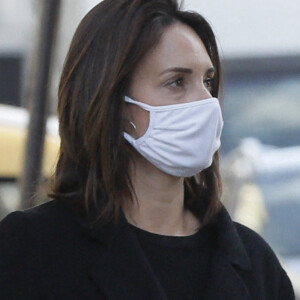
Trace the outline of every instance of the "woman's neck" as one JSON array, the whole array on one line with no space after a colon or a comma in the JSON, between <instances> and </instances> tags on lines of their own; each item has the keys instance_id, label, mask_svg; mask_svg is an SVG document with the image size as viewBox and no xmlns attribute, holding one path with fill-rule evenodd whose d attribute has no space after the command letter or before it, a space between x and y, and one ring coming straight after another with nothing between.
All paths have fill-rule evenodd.
<instances>
[{"instance_id":1,"label":"woman's neck","mask_svg":"<svg viewBox=\"0 0 300 300\"><path fill-rule=\"evenodd\" d=\"M180 236L190 235L196 232L200 225L198 219L189 211L184 209L184 179L169 175L159 170L143 158L138 158L135 164L135 171L132 177L132 181L138 203L135 201L123 207L124 212L128 222L144 230L158 234Z\"/></svg>"}]
</instances>

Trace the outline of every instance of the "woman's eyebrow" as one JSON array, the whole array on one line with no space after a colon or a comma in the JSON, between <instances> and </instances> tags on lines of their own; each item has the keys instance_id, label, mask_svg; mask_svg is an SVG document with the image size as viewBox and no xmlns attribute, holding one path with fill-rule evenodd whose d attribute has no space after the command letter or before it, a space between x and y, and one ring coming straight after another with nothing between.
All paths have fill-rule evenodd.
<instances>
[{"instance_id":1,"label":"woman's eyebrow","mask_svg":"<svg viewBox=\"0 0 300 300\"><path fill-rule=\"evenodd\" d=\"M215 71L217 70L213 67L210 67L206 72L206 74L213 73L217 72Z\"/></svg>"},{"instance_id":2,"label":"woman's eyebrow","mask_svg":"<svg viewBox=\"0 0 300 300\"><path fill-rule=\"evenodd\" d=\"M182 73L191 74L193 73L193 70L189 68L179 67L171 67L164 70L164 71L159 74L160 75L162 75L166 73L173 72L178 72ZM216 71L214 67L209 67L211 68L207 69L206 74L217 72Z\"/></svg>"},{"instance_id":3,"label":"woman's eyebrow","mask_svg":"<svg viewBox=\"0 0 300 300\"><path fill-rule=\"evenodd\" d=\"M164 70L164 71L159 74L160 75L162 75L169 72L177 72L190 74L193 73L193 70L189 68L177 67L171 67Z\"/></svg>"}]
</instances>

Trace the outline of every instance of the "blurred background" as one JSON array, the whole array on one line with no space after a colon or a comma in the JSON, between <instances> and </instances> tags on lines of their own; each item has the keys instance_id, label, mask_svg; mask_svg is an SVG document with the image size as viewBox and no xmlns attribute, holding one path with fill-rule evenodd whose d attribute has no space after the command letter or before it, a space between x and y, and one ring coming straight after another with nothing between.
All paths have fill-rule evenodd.
<instances>
[{"instance_id":1,"label":"blurred background","mask_svg":"<svg viewBox=\"0 0 300 300\"><path fill-rule=\"evenodd\" d=\"M211 1L185 0L184 8L200 12L212 25L219 43L224 71L223 110L225 124L221 151L224 188L223 201L233 218L255 230L267 240L279 257L293 282L298 298L300 294L300 105L300 10L299 0L254 0L250 1L230 0L215 0ZM59 145L58 126L56 115L58 81L68 47L77 25L86 12L99 2L94 0L21 0L0 0L0 220L11 211L28 207L38 204L37 200L29 200L23 194L31 194L26 188L36 181L44 183L51 174L55 165ZM27 128L30 128L31 135L26 143ZM42 167L42 175L34 172Z\"/></svg>"}]
</instances>

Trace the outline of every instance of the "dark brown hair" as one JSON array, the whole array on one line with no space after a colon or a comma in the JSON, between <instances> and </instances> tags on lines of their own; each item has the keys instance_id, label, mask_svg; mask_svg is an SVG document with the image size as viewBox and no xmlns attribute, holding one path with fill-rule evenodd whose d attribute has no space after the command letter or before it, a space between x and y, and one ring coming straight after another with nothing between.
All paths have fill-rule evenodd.
<instances>
[{"instance_id":1,"label":"dark brown hair","mask_svg":"<svg viewBox=\"0 0 300 300\"><path fill-rule=\"evenodd\" d=\"M201 38L216 70L216 74L212 89L212 96L218 97L220 76L219 56L215 39L212 29L203 17L197 13L181 11L176 0L104 0L90 11L81 22L73 38L65 63L61 78L59 89L58 113L60 125L61 148L57 167L54 175L50 197L57 197L71 202L87 214L93 210L99 220L118 220L120 210L125 201L134 201L134 194L130 176L133 149L123 138L123 123L124 97L129 87L131 76L137 65L148 51L157 45L166 27L176 22L181 22L191 27ZM185 179L185 207L192 211L202 223L209 223L220 207L221 182L219 173L218 154L216 152L212 166L193 177Z\"/></svg>"}]
</instances>

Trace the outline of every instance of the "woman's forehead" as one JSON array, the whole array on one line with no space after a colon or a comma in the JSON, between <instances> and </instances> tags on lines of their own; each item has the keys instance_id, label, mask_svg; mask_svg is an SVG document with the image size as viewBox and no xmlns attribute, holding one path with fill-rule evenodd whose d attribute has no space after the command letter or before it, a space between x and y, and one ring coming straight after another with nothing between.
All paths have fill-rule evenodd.
<instances>
[{"instance_id":1,"label":"woman's forehead","mask_svg":"<svg viewBox=\"0 0 300 300\"><path fill-rule=\"evenodd\" d=\"M169 68L178 67L182 67L194 69L201 69L205 70L212 67L212 62L201 39L193 29L186 25L181 23L175 23L166 28L159 42L144 58L139 64L139 68L145 71L149 69L156 73L160 73Z\"/></svg>"}]
</instances>

